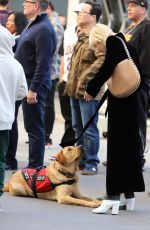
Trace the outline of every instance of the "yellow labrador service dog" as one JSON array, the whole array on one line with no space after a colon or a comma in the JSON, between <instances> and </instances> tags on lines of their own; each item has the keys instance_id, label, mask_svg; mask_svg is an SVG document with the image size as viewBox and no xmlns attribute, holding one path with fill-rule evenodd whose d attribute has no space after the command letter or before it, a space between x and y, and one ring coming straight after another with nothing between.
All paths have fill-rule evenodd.
<instances>
[{"instance_id":1,"label":"yellow labrador service dog","mask_svg":"<svg viewBox=\"0 0 150 230\"><path fill-rule=\"evenodd\" d=\"M78 165L83 155L83 148L80 146L75 147L73 146L66 147L60 152L54 156L55 160L51 161L51 163L45 168L39 169L23 169L16 172L11 176L9 183L5 184L4 191L8 192L12 195L17 196L24 196L37 197L41 199L55 200L59 203L65 204L86 206L94 208L99 206L101 202L95 199L90 198L83 195L79 192L78 185L78 176L75 174L78 170Z\"/></svg>"}]
</instances>

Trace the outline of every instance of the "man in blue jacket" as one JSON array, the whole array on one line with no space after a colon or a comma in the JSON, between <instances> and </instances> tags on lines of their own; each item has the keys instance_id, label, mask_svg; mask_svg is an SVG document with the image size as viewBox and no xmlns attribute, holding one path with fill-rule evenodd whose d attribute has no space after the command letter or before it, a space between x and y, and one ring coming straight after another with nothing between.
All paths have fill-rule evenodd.
<instances>
[{"instance_id":1,"label":"man in blue jacket","mask_svg":"<svg viewBox=\"0 0 150 230\"><path fill-rule=\"evenodd\" d=\"M29 0L23 2L24 13L27 17L29 21L27 28L23 32L20 37L15 55L15 57L22 65L24 69L29 89L26 100L23 103L23 109L25 128L28 134L29 138L29 162L28 167L35 168L43 165L45 145L44 117L44 107L45 101L47 94L51 87L51 81L50 77L51 69L51 64L52 58L56 48L56 38L54 30L47 16L46 11L48 4L48 0Z\"/></svg>"}]
</instances>

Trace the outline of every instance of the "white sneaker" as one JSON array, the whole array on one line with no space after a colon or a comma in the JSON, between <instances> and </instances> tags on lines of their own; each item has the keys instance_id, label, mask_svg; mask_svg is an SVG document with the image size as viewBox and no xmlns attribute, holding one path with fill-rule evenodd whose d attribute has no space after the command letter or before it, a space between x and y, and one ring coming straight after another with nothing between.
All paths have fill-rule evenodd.
<instances>
[{"instance_id":1,"label":"white sneaker","mask_svg":"<svg viewBox=\"0 0 150 230\"><path fill-rule=\"evenodd\" d=\"M53 148L53 145L49 143L48 142L45 146L45 149L48 149Z\"/></svg>"}]
</instances>

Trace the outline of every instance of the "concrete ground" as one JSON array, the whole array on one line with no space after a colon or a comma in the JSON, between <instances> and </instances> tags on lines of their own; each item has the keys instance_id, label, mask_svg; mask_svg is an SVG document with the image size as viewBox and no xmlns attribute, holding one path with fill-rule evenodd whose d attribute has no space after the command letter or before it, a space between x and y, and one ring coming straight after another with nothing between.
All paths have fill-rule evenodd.
<instances>
[{"instance_id":1,"label":"concrete ground","mask_svg":"<svg viewBox=\"0 0 150 230\"><path fill-rule=\"evenodd\" d=\"M114 216L109 213L101 215L91 214L91 208L67 205L61 205L56 202L25 197L13 197L6 193L0 198L0 203L3 211L0 214L0 230L14 230L18 229L25 230L41 230L50 229L57 230L61 229L70 230L98 230L102 229L107 230L150 230L150 197L147 196L147 192L150 191L150 149L149 151L150 142L149 137L150 133L149 129L150 125L148 120L148 134L146 160L144 175L146 187L146 192L136 194L136 204L135 211L120 211L118 216ZM80 183L80 188L81 192L91 197L98 197L105 193L105 179L106 169L101 163L99 166L99 171L98 175L92 176L82 176L79 171ZM59 144L63 133L63 120L61 116L58 99L56 95L56 119L54 127L54 131L52 136L54 147L45 151L45 164L49 164L48 156L58 152L60 148ZM28 155L28 145L24 143L27 139L27 136L24 130L21 108L20 110L19 117L19 141L17 154L17 158L19 162L19 168L25 167L27 165ZM101 147L99 152L99 156L102 161L106 159L106 139L101 138ZM102 117L100 117L99 125L102 131L105 131L106 123ZM5 181L8 181L12 171L6 171Z\"/></svg>"}]
</instances>

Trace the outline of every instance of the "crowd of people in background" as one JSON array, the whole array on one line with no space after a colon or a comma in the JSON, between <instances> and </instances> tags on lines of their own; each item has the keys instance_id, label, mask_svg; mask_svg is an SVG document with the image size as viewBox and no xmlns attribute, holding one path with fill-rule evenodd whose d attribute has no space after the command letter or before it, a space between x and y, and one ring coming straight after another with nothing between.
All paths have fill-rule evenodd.
<instances>
[{"instance_id":1,"label":"crowd of people in background","mask_svg":"<svg viewBox=\"0 0 150 230\"><path fill-rule=\"evenodd\" d=\"M145 188L142 171L145 161L144 153L146 144L146 125L149 103L150 79L149 75L150 71L148 62L150 42L149 38L150 28L150 22L147 16L148 0L128 0L128 17L132 22L123 33L114 34L111 28L99 22L102 14L102 9L101 5L91 0L79 4L73 11L76 18L76 25L66 29L66 16L56 13L53 1L43 0L25 0L23 4L23 12L9 10L9 0L0 0L0 62L5 67L0 70L0 86L4 91L0 98L0 109L5 112L0 117L0 195L3 195L4 174L5 170L15 170L19 167L16 156L18 141L18 128L17 119L19 107L22 105L25 130L28 134L29 148L27 168L37 168L43 166L45 149L53 147L52 133L55 120L55 93L58 88L61 112L64 120L64 133L61 139L61 143L70 143L81 135L83 129L96 111L104 92L103 87L105 83L112 74L117 64L127 58L126 54L118 37L124 41L128 47L132 57L140 72L141 78L141 85L131 96L124 98L117 98L106 90L108 103L107 109L108 115L107 150L106 185L106 194L102 199L102 204L91 212L96 213L104 213L112 207L112 214L118 214L119 206L126 206L128 210L134 210L135 192L143 192ZM100 161L98 154L101 145L98 124L98 112L90 124L85 130L83 134L75 144L83 146L85 152L79 166L82 175L97 175ZM3 102L7 97L7 105ZM12 66L15 62L15 72Z\"/></svg>"}]
</instances>

